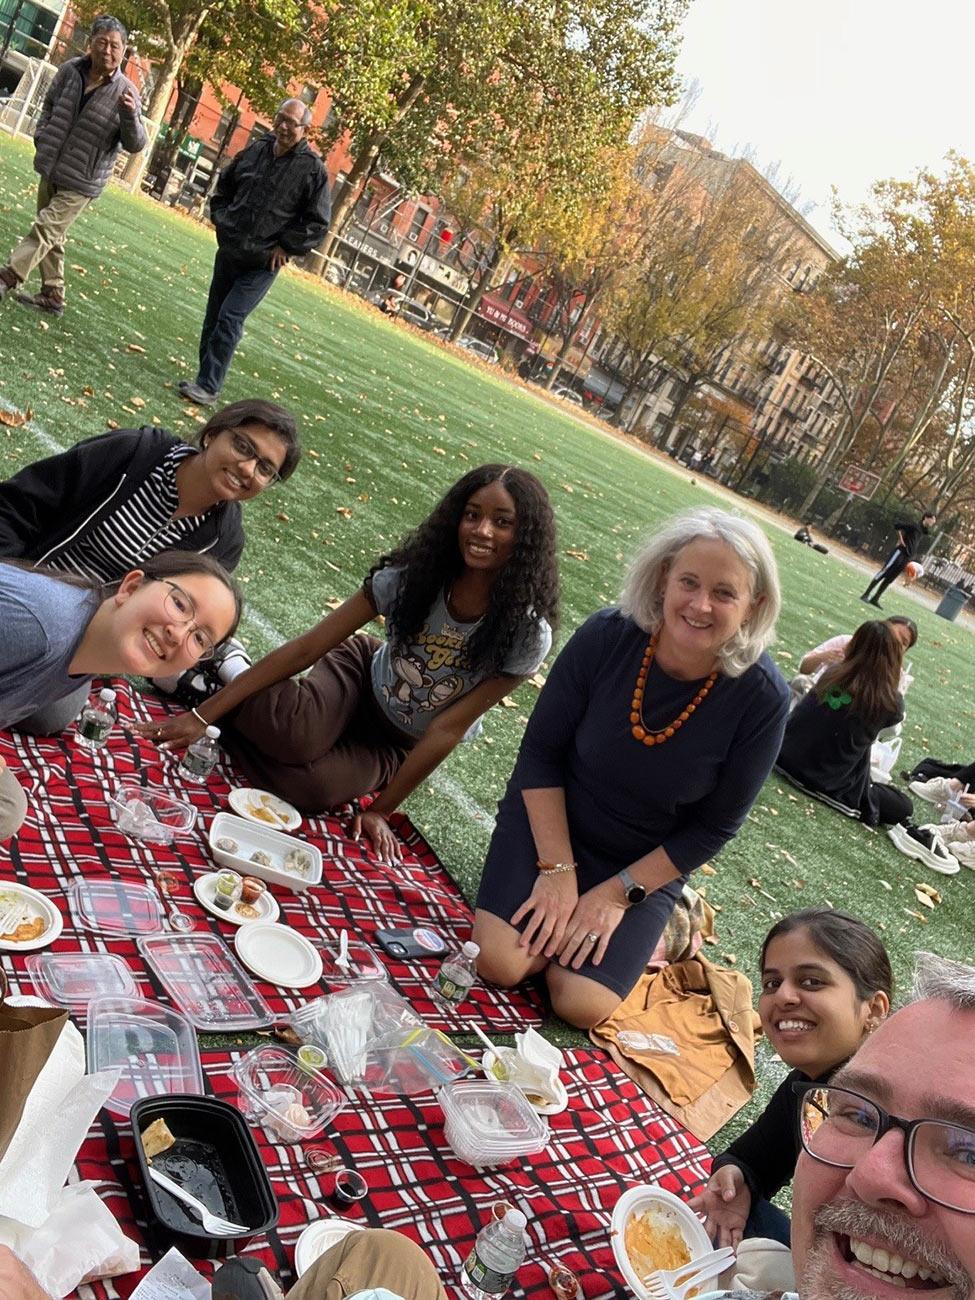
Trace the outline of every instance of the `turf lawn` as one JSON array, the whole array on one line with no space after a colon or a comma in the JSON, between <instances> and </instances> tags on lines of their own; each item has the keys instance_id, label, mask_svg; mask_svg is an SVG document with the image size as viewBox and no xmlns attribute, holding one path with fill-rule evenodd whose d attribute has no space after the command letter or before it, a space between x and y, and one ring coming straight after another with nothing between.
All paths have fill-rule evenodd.
<instances>
[{"instance_id":1,"label":"turf lawn","mask_svg":"<svg viewBox=\"0 0 975 1300\"><path fill-rule=\"evenodd\" d=\"M250 321L223 396L229 401L259 393L299 411L307 455L292 481L247 506L249 544L241 570L251 612L244 633L256 652L312 624L334 600L353 592L376 555L430 508L440 491L468 468L488 460L517 461L539 474L552 493L559 521L564 589L563 640L592 610L615 600L626 559L638 538L679 507L714 499L706 486L562 413L557 407L315 280L286 272ZM149 201L111 190L76 223L68 249L68 311L62 320L41 318L9 302L0 311L0 406L33 410L26 428L0 428L0 467L5 472L106 426L157 423L188 435L197 424L175 392L175 380L192 374L215 241L209 230ZM754 975L757 948L771 921L789 910L824 901L851 910L882 930L903 984L916 947L972 957L973 876L938 877L899 855L887 839L797 794L772 776L738 838L719 855L712 878L695 877L719 911L719 943L706 953ZM527 683L515 694L515 708L493 710L481 741L457 752L406 806L469 896L476 887L494 810L537 693ZM970 761L975 675L970 631L935 617L896 587L884 601L888 612L907 611L920 623L902 758L910 764L925 754ZM788 675L806 648L863 620L861 573L794 543L786 532L767 524L781 570L785 601L774 656ZM35 199L29 149L0 133L0 255L26 231ZM784 1071L762 1048L760 1093L734 1126L746 1120ZM927 880L941 890L944 901L930 912L915 898L914 883Z\"/></svg>"}]
</instances>

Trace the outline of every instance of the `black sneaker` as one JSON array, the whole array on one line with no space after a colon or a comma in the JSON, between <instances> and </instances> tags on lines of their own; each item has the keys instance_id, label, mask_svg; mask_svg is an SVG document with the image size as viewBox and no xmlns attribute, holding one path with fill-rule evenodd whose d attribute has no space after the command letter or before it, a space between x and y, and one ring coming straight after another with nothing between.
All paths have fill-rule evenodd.
<instances>
[{"instance_id":1,"label":"black sneaker","mask_svg":"<svg viewBox=\"0 0 975 1300\"><path fill-rule=\"evenodd\" d=\"M220 1266L213 1275L211 1287L211 1300L283 1300L283 1293L273 1277L258 1259L251 1257L243 1258L233 1257Z\"/></svg>"}]
</instances>

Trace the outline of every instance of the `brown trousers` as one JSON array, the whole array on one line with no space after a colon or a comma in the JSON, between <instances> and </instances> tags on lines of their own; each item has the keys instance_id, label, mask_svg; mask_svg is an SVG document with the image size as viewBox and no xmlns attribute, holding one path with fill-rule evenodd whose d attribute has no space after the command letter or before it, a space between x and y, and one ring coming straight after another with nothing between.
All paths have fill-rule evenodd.
<instances>
[{"instance_id":1,"label":"brown trousers","mask_svg":"<svg viewBox=\"0 0 975 1300\"><path fill-rule=\"evenodd\" d=\"M58 190L42 177L38 185L37 214L28 234L10 254L8 264L22 284L35 266L39 267L43 287L64 290L64 261L66 236L71 225L92 201L90 197L65 189Z\"/></svg>"},{"instance_id":2,"label":"brown trousers","mask_svg":"<svg viewBox=\"0 0 975 1300\"><path fill-rule=\"evenodd\" d=\"M409 1239L396 1232L380 1229L370 1229L351 1233L321 1256L287 1294L286 1300L343 1300L359 1291L375 1287L384 1287L407 1300L446 1300L446 1293L432 1264L422 1250Z\"/></svg>"},{"instance_id":3,"label":"brown trousers","mask_svg":"<svg viewBox=\"0 0 975 1300\"><path fill-rule=\"evenodd\" d=\"M251 781L291 802L303 813L316 814L386 786L415 742L390 723L375 701L370 674L371 659L381 643L375 638L360 633L346 640L316 663L305 677L286 680L255 695L235 712L224 736L227 749Z\"/></svg>"}]
</instances>

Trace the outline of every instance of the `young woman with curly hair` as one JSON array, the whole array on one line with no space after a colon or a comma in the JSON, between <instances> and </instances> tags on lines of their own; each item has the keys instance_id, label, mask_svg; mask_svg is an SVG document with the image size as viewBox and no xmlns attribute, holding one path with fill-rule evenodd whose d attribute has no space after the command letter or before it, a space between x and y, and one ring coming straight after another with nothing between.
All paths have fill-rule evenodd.
<instances>
[{"instance_id":1,"label":"young woman with curly hair","mask_svg":"<svg viewBox=\"0 0 975 1300\"><path fill-rule=\"evenodd\" d=\"M381 793L357 821L382 857L398 857L397 843L385 819L461 742L479 734L481 716L537 669L549 651L559 609L554 517L546 490L531 473L492 463L470 471L451 488L427 519L373 567L360 590L309 631L280 647L194 710L149 732L170 745L185 746L202 733L203 727L234 711L224 734L227 746L249 778L313 814L379 789ZM386 618L387 641L355 634L379 614Z\"/></svg>"}]
</instances>

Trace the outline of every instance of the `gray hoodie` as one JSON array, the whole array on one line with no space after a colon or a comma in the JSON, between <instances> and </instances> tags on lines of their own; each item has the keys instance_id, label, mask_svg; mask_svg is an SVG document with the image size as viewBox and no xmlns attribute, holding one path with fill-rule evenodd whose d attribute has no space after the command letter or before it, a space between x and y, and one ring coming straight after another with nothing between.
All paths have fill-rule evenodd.
<instances>
[{"instance_id":1,"label":"gray hoodie","mask_svg":"<svg viewBox=\"0 0 975 1300\"><path fill-rule=\"evenodd\" d=\"M133 114L118 103L125 88L132 88L138 102L138 92L132 82L118 71L105 83L94 90L83 109L80 105L91 60L87 55L65 61L57 72L47 93L35 132L35 170L55 187L95 198L101 193L111 174L117 154L121 148L137 154L146 146L147 138L141 119L141 105Z\"/></svg>"}]
</instances>

